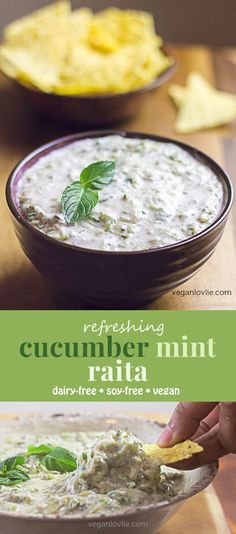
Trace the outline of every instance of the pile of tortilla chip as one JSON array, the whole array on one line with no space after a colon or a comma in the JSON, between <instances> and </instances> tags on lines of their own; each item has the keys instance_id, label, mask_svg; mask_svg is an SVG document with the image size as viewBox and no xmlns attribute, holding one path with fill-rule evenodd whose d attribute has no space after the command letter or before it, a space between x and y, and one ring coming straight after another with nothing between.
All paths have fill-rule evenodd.
<instances>
[{"instance_id":1,"label":"pile of tortilla chip","mask_svg":"<svg viewBox=\"0 0 236 534\"><path fill-rule=\"evenodd\" d=\"M176 84L172 84L169 89L169 93L178 111L175 127L176 132L181 133L188 133L204 129L217 127L228 123L236 118L236 95L219 91L214 88L197 72L193 72L188 75L186 88Z\"/></svg>"},{"instance_id":2,"label":"pile of tortilla chip","mask_svg":"<svg viewBox=\"0 0 236 534\"><path fill-rule=\"evenodd\" d=\"M70 95L124 92L137 89L151 82L171 65L172 61L162 50L162 40L155 32L154 20L151 14L144 11L124 10L113 7L94 14L89 7L72 11L69 0L60 0L12 23L4 29L4 41L0 48L0 68L4 73L20 82L34 87L44 92Z\"/></svg>"},{"instance_id":3,"label":"pile of tortilla chip","mask_svg":"<svg viewBox=\"0 0 236 534\"><path fill-rule=\"evenodd\" d=\"M168 464L175 463L191 458L195 454L197 454L203 451L202 446L190 440L185 441L177 444L171 447L165 448L160 447L155 444L145 444L144 447L145 454L153 460L157 460L160 464Z\"/></svg>"}]
</instances>

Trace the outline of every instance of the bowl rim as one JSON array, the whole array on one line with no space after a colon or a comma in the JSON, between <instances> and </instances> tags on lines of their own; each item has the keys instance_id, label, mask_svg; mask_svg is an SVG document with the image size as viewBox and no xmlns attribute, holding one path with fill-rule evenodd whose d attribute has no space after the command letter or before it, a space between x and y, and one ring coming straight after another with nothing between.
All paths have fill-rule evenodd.
<instances>
[{"instance_id":1,"label":"bowl rim","mask_svg":"<svg viewBox=\"0 0 236 534\"><path fill-rule=\"evenodd\" d=\"M194 243L203 237L208 235L226 219L232 206L233 200L233 186L229 177L220 165L208 155L193 146L179 140L144 132L122 130L106 129L104 130L90 130L60 137L37 148L20 160L10 174L6 184L6 198L9 209L14 218L37 237L62 249L69 250L79 253L95 254L105 256L127 256L146 255L155 253L160 254L178 249ZM105 136L118 135L126 138L143 139L148 139L156 142L169 143L174 144L186 151L192 156L200 161L213 171L220 180L226 187L226 198L218 215L211 224L200 232L183 240L167 245L150 249L119 251L102 250L76 246L72 244L64 242L47 235L29 223L22 215L13 198L12 192L14 183L18 175L30 161L34 165L34 160L44 156L55 150L60 149L77 141L90 138L107 137ZM21 177L25 174L23 171Z\"/></svg>"},{"instance_id":2,"label":"bowl rim","mask_svg":"<svg viewBox=\"0 0 236 534\"><path fill-rule=\"evenodd\" d=\"M162 72L152 80L146 84L138 88L123 92L105 93L71 94L60 94L52 92L45 92L35 87L22 82L16 79L10 77L3 73L7 78L12 80L19 87L38 94L53 97L75 99L88 100L92 100L96 99L101 100L111 99L117 97L130 97L138 95L155 89L167 82L170 79L177 69L178 61L176 57L173 53L169 53L168 48L164 47L161 47L162 52L168 57L172 59L172 63Z\"/></svg>"},{"instance_id":3,"label":"bowl rim","mask_svg":"<svg viewBox=\"0 0 236 534\"><path fill-rule=\"evenodd\" d=\"M171 500L165 500L142 506L138 506L125 512L120 512L112 514L88 515L83 517L79 515L67 516L53 515L47 515L31 516L27 514L22 514L15 512L0 511L0 518L21 520L34 521L44 521L53 522L58 521L66 523L69 522L76 522L81 523L89 521L114 521L123 517L127 518L136 514L142 514L142 512L147 512L167 508L170 506L180 504L186 500L201 492L211 484L217 473L219 468L219 461L217 460L204 466L207 470L207 474L201 482L192 486L191 490L183 492L171 498ZM80 420L81 415L88 417L94 418L94 413L90 412L83 413L85 414L75 413L53 413L45 415L41 414L33 415L26 415L17 416L9 420L2 421L5 423L18 420L19 421L26 419L26 418L35 420L38 418L47 420L51 418L77 418ZM166 425L165 423L145 418L131 415L127 416L121 413L113 414L104 412L98 415L98 419L103 417L117 419L127 420L127 423L131 419L138 424L140 421L149 425L154 425L163 429Z\"/></svg>"}]
</instances>

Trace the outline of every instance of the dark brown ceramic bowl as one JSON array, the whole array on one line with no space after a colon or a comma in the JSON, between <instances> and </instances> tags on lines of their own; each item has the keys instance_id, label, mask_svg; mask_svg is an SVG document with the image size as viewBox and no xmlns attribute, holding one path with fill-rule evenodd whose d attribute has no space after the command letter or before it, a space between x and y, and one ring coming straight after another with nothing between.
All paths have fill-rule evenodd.
<instances>
[{"instance_id":1,"label":"dark brown ceramic bowl","mask_svg":"<svg viewBox=\"0 0 236 534\"><path fill-rule=\"evenodd\" d=\"M176 62L173 57L173 64L152 82L137 90L123 93L88 95L59 95L51 93L45 93L36 89L31 86L16 82L16 86L19 91L27 102L42 113L47 115L51 119L61 122L73 124L82 127L101 127L114 125L129 119L137 114L150 93L168 81L172 76L176 68Z\"/></svg>"},{"instance_id":2,"label":"dark brown ceramic bowl","mask_svg":"<svg viewBox=\"0 0 236 534\"><path fill-rule=\"evenodd\" d=\"M108 131L77 134L54 141L34 151L19 163L8 179L6 194L17 236L23 249L38 270L58 286L74 294L79 299L100 307L113 308L132 308L142 306L186 281L209 259L222 235L232 202L233 195L231 182L221 167L205 154L183 143L169 139L141 133ZM116 134L132 138L147 138L165 143L171 142L186 150L193 156L213 170L222 184L224 193L221 212L214 222L207 228L200 233L183 241L165 247L148 250L129 252L115 252L94 250L87 248L80 248L47 236L35 228L22 217L17 200L17 185L26 170L30 168L38 159L56 149L81 139Z\"/></svg>"},{"instance_id":3,"label":"dark brown ceramic bowl","mask_svg":"<svg viewBox=\"0 0 236 534\"><path fill-rule=\"evenodd\" d=\"M94 531L102 533L129 534L132 530L133 534L152 534L172 516L184 501L200 492L210 484L216 475L218 467L217 462L189 471L183 472L183 490L169 500L165 500L155 504L137 507L128 511L106 516L86 517L82 518L78 515L71 517L55 517L45 516L40 518L21 515L15 512L0 512L0 534L90 534ZM51 433L55 434L68 431L74 432L85 431L92 431L99 432L114 429L128 430L138 436L143 442L152 443L156 441L163 427L155 422L119 415L114 416L89 414L79 415L42 416L32 417L22 417L17 420L2 421L0 427L0 441L6 436L25 433L32 436L32 443L35 435ZM108 526L103 526L106 520Z\"/></svg>"}]
</instances>

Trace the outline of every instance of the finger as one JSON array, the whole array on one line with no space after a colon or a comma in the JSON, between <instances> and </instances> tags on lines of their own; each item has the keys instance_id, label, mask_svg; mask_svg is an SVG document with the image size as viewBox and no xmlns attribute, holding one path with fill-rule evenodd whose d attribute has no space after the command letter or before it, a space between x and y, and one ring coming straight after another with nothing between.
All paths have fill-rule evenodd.
<instances>
[{"instance_id":1,"label":"finger","mask_svg":"<svg viewBox=\"0 0 236 534\"><path fill-rule=\"evenodd\" d=\"M178 404L172 415L170 420L166 428L160 437L158 441L158 445L164 447L173 445L186 439L192 436L197 430L199 426L201 420L205 418L215 407L219 403L192 403L184 402Z\"/></svg>"},{"instance_id":2,"label":"finger","mask_svg":"<svg viewBox=\"0 0 236 534\"><path fill-rule=\"evenodd\" d=\"M203 447L203 451L195 455L191 458L182 462L175 463L170 465L178 469L185 470L194 469L207 464L211 463L215 461L219 458L225 455L227 452L220 440L220 427L219 423L207 433L198 438L197 443Z\"/></svg>"},{"instance_id":3,"label":"finger","mask_svg":"<svg viewBox=\"0 0 236 534\"><path fill-rule=\"evenodd\" d=\"M195 433L191 438L194 442L194 440L198 441L198 438L203 435L210 431L219 421L219 403L214 409L212 412L210 412L208 416L200 422L198 430Z\"/></svg>"},{"instance_id":4,"label":"finger","mask_svg":"<svg viewBox=\"0 0 236 534\"><path fill-rule=\"evenodd\" d=\"M219 412L219 437L221 442L223 446L227 452L236 453L236 402L221 402Z\"/></svg>"}]
</instances>

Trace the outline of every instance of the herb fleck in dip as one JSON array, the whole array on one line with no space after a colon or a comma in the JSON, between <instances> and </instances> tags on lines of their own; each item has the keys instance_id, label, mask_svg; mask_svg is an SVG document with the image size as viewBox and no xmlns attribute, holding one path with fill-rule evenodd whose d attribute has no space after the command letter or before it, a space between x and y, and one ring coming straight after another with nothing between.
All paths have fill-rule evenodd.
<instances>
[{"instance_id":1,"label":"herb fleck in dip","mask_svg":"<svg viewBox=\"0 0 236 534\"><path fill-rule=\"evenodd\" d=\"M112 430L102 434L91 432L64 432L60 434L39 435L35 436L18 434L13 437L7 437L1 442L0 461L0 512L5 511L36 516L65 516L78 515L82 516L118 513L140 506L158 502L165 499L169 499L181 490L182 477L181 473L169 468L160 466L157 461L151 459L145 455L142 442L132 434L117 430ZM12 485L7 485L6 481L12 470L9 462L13 463L15 458L24 458L14 469L19 475L13 474L11 479ZM19 478L21 472L25 473L26 480L22 481Z\"/></svg>"},{"instance_id":2,"label":"herb fleck in dip","mask_svg":"<svg viewBox=\"0 0 236 534\"><path fill-rule=\"evenodd\" d=\"M21 180L18 191L18 198L23 216L34 226L46 234L54 238L76 246L101 250L120 251L133 251L166 246L185 239L200 232L211 224L220 212L223 198L223 190L222 185L213 171L193 157L188 152L173 144L144 139L125 138L117 135L94 138L77 141L64 148L56 150L41 159L27 171ZM112 182L99 192L99 200L87 219L68 224L62 214L61 197L65 188L78 179L82 170L93 162L112 159L116 164L116 170Z\"/></svg>"}]
</instances>

